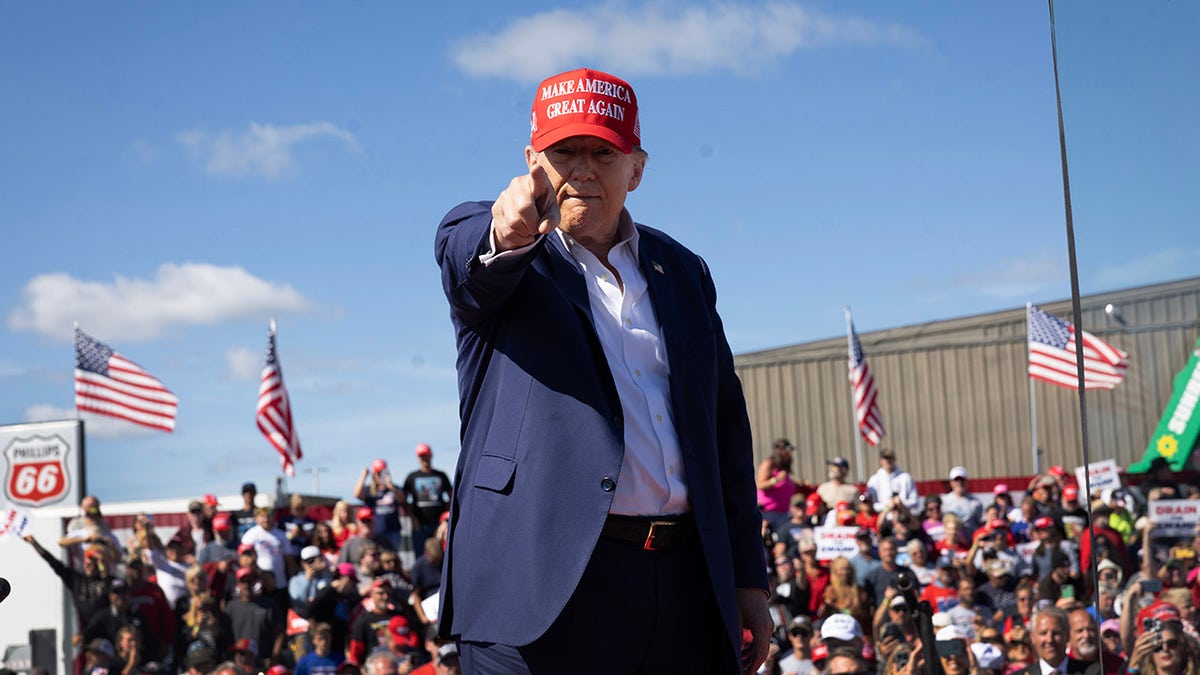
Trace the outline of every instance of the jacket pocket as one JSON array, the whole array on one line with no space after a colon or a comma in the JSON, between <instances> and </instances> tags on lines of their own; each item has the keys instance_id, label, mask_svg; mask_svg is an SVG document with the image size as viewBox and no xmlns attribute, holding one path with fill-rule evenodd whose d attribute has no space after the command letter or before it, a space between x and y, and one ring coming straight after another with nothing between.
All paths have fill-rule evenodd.
<instances>
[{"instance_id":1,"label":"jacket pocket","mask_svg":"<svg viewBox=\"0 0 1200 675\"><path fill-rule=\"evenodd\" d=\"M475 475L475 487L503 494L510 494L517 464L514 459L491 454L484 454L480 456Z\"/></svg>"}]
</instances>

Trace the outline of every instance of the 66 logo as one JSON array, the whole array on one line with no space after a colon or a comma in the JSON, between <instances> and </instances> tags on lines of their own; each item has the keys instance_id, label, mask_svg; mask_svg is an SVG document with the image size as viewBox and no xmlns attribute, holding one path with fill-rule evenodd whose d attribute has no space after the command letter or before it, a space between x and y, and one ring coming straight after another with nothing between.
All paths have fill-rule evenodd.
<instances>
[{"instance_id":1,"label":"66 logo","mask_svg":"<svg viewBox=\"0 0 1200 675\"><path fill-rule=\"evenodd\" d=\"M27 438L16 438L3 450L8 463L5 484L5 493L8 500L15 503L36 506L54 503L63 499L69 488L66 459L71 446L57 436L35 436Z\"/></svg>"}]
</instances>

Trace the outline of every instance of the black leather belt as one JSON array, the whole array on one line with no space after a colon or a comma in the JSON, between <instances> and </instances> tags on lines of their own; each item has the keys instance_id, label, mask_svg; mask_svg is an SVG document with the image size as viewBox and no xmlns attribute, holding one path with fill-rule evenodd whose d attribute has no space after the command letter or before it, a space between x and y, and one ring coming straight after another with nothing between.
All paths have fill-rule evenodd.
<instances>
[{"instance_id":1,"label":"black leather belt","mask_svg":"<svg viewBox=\"0 0 1200 675\"><path fill-rule=\"evenodd\" d=\"M692 514L661 516L632 516L611 514L607 517L600 536L607 539L634 544L648 551L672 551L682 549L692 545L699 539Z\"/></svg>"}]
</instances>

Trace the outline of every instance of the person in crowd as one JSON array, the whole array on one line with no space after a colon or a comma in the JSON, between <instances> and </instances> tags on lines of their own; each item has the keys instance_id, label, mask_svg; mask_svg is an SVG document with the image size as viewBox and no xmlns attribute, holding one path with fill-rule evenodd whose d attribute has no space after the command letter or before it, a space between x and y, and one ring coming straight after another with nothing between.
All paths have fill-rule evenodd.
<instances>
[{"instance_id":1,"label":"person in crowd","mask_svg":"<svg viewBox=\"0 0 1200 675\"><path fill-rule=\"evenodd\" d=\"M942 496L942 508L945 513L953 513L959 518L965 528L970 531L977 529L983 522L983 504L977 497L967 491L967 480L968 476L966 468L962 466L954 466L949 473L950 490Z\"/></svg>"},{"instance_id":2,"label":"person in crowd","mask_svg":"<svg viewBox=\"0 0 1200 675\"><path fill-rule=\"evenodd\" d=\"M252 482L245 482L240 489L243 502L241 509L233 511L230 515L235 526L234 537L239 543L246 533L257 525L257 519L255 502L257 494L256 484Z\"/></svg>"},{"instance_id":3,"label":"person in crowd","mask_svg":"<svg viewBox=\"0 0 1200 675\"><path fill-rule=\"evenodd\" d=\"M256 510L256 525L244 534L240 543L253 545L255 551L257 564L260 570L270 574L273 578L272 588L286 589L288 578L296 572L296 552L286 534L275 525L272 508L263 506Z\"/></svg>"},{"instance_id":4,"label":"person in crowd","mask_svg":"<svg viewBox=\"0 0 1200 675\"><path fill-rule=\"evenodd\" d=\"M403 613L391 603L391 585L384 579L378 579L372 583L363 609L354 621L350 629L350 640L347 649L347 660L356 664L364 664L366 657L379 647L386 647L386 633L391 618Z\"/></svg>"},{"instance_id":5,"label":"person in crowd","mask_svg":"<svg viewBox=\"0 0 1200 675\"><path fill-rule=\"evenodd\" d=\"M432 467L433 451L428 443L418 443L415 450L418 463L418 469L409 473L403 483L403 491L409 503L411 512L417 524L413 531L413 551L424 551L424 541L434 536L442 514L446 512L450 505L452 483L448 476L443 472Z\"/></svg>"},{"instance_id":6,"label":"person in crowd","mask_svg":"<svg viewBox=\"0 0 1200 675\"><path fill-rule=\"evenodd\" d=\"M384 644L372 651L388 651L396 658L399 672L407 673L423 660L424 656L421 646L421 632L410 620L409 616L404 613L399 613L392 616L388 621L384 636Z\"/></svg>"},{"instance_id":7,"label":"person in crowd","mask_svg":"<svg viewBox=\"0 0 1200 675\"><path fill-rule=\"evenodd\" d=\"M50 567L70 592L73 603L78 613L80 625L86 625L97 614L107 608L111 580L106 573L106 548L102 545L94 544L85 550L83 557L83 571L81 572L65 565L56 557L47 551L31 533L22 537Z\"/></svg>"},{"instance_id":8,"label":"person in crowd","mask_svg":"<svg viewBox=\"0 0 1200 675\"><path fill-rule=\"evenodd\" d=\"M839 502L844 501L853 504L857 502L859 491L856 485L846 482L850 467L848 460L844 457L838 456L827 461L827 480L819 484L816 491L828 507L832 508Z\"/></svg>"},{"instance_id":9,"label":"person in crowd","mask_svg":"<svg viewBox=\"0 0 1200 675\"><path fill-rule=\"evenodd\" d=\"M221 611L217 600L213 597L193 596L191 609L184 616L180 627L176 653L177 659L199 645L221 654L227 653L233 645L232 631L227 614Z\"/></svg>"},{"instance_id":10,"label":"person in crowd","mask_svg":"<svg viewBox=\"0 0 1200 675\"><path fill-rule=\"evenodd\" d=\"M259 673L263 671L265 658L260 658L260 643L248 638L241 638L236 641L233 647L233 663L245 673Z\"/></svg>"},{"instance_id":11,"label":"person in crowd","mask_svg":"<svg viewBox=\"0 0 1200 675\"><path fill-rule=\"evenodd\" d=\"M124 553L119 541L102 515L99 499L93 495L87 495L80 502L81 515L69 521L64 535L59 541L59 546L68 549L68 558L76 565L82 565L82 558L85 548L100 545L105 555L105 569L116 569Z\"/></svg>"},{"instance_id":12,"label":"person in crowd","mask_svg":"<svg viewBox=\"0 0 1200 675\"><path fill-rule=\"evenodd\" d=\"M355 568L351 563L339 563L333 570L333 578L328 586L321 588L309 603L306 612L302 614L311 624L325 623L332 627L330 650L334 653L343 654L348 643L349 625L359 610L362 597L358 592Z\"/></svg>"},{"instance_id":13,"label":"person in crowd","mask_svg":"<svg viewBox=\"0 0 1200 675\"><path fill-rule=\"evenodd\" d=\"M913 608L909 606L908 599L895 588L889 588L884 600L875 610L871 623L871 634L878 651L889 652L901 643L910 643L918 637L917 627L913 619ZM880 654L879 660L886 660L886 654Z\"/></svg>"},{"instance_id":14,"label":"person in crowd","mask_svg":"<svg viewBox=\"0 0 1200 675\"><path fill-rule=\"evenodd\" d=\"M1128 495L1124 489L1117 488L1104 490L1102 494L1102 500L1110 509L1108 523L1111 528L1120 534L1125 545L1129 546L1134 544L1138 535L1135 526L1135 518L1127 503Z\"/></svg>"},{"instance_id":15,"label":"person in crowd","mask_svg":"<svg viewBox=\"0 0 1200 675\"><path fill-rule=\"evenodd\" d=\"M1130 653L1129 664L1126 672L1132 675L1197 675L1200 671L1200 643L1186 633L1181 622L1177 620L1169 620L1161 623L1157 630L1146 631L1137 638Z\"/></svg>"},{"instance_id":16,"label":"person in crowd","mask_svg":"<svg viewBox=\"0 0 1200 675\"><path fill-rule=\"evenodd\" d=\"M406 530L410 541L412 528L404 497L400 489L394 484L386 462L382 459L375 459L370 466L363 469L354 489L353 495L373 511L371 522L374 538L386 547L396 550L401 549L401 533Z\"/></svg>"},{"instance_id":17,"label":"person in crowd","mask_svg":"<svg viewBox=\"0 0 1200 675\"><path fill-rule=\"evenodd\" d=\"M144 623L139 626L142 630L143 641L149 660L158 661L163 660L177 630L174 612L160 586L152 582L143 559L130 557L125 563L125 578L126 584L122 587L126 593L129 608L144 619ZM113 597L110 593L110 604Z\"/></svg>"},{"instance_id":18,"label":"person in crowd","mask_svg":"<svg viewBox=\"0 0 1200 675\"><path fill-rule=\"evenodd\" d=\"M1069 657L1089 664L1099 664L1099 672L1095 675L1117 675L1122 672L1125 662L1120 656L1104 649L1101 641L1098 626L1090 613L1085 608L1079 607L1068 612L1069 628L1070 632L1067 653Z\"/></svg>"},{"instance_id":19,"label":"person in crowd","mask_svg":"<svg viewBox=\"0 0 1200 675\"><path fill-rule=\"evenodd\" d=\"M1078 541L1079 536L1087 526L1089 521L1088 511L1079 501L1079 488L1074 485L1068 485L1063 488L1060 505L1061 509L1061 519L1065 535L1068 540Z\"/></svg>"},{"instance_id":20,"label":"person in crowd","mask_svg":"<svg viewBox=\"0 0 1200 675\"><path fill-rule=\"evenodd\" d=\"M1088 601L1086 605L1089 612L1099 621L1117 618L1116 607L1116 601L1118 594L1119 582L1113 582L1101 581L1096 591L1097 597ZM1103 562L1115 566L1111 561L1106 560ZM1099 616L1096 614L1098 605Z\"/></svg>"},{"instance_id":21,"label":"person in crowd","mask_svg":"<svg viewBox=\"0 0 1200 675\"><path fill-rule=\"evenodd\" d=\"M144 651L141 646L141 638L140 629L133 625L128 624L118 629L114 646L115 650L111 672L123 675L132 675L139 672L142 667L146 663Z\"/></svg>"},{"instance_id":22,"label":"person in crowd","mask_svg":"<svg viewBox=\"0 0 1200 675\"><path fill-rule=\"evenodd\" d=\"M958 576L957 567L952 554L943 554L938 558L936 575L933 581L922 589L919 596L919 600L929 602L931 609L935 612L943 612L958 601L957 588Z\"/></svg>"},{"instance_id":23,"label":"person in crowd","mask_svg":"<svg viewBox=\"0 0 1200 675\"><path fill-rule=\"evenodd\" d=\"M975 639L977 628L988 623L993 613L992 609L985 604L985 599L977 593L977 586L974 578L970 577L959 578L957 589L958 593L958 603L944 612L950 617L952 625L959 627L971 640Z\"/></svg>"},{"instance_id":24,"label":"person in crowd","mask_svg":"<svg viewBox=\"0 0 1200 675\"><path fill-rule=\"evenodd\" d=\"M198 552L196 562L202 566L229 561L237 558L237 547L241 540L234 538L233 522L230 515L218 513L212 518L211 525L214 539L205 543Z\"/></svg>"},{"instance_id":25,"label":"person in crowd","mask_svg":"<svg viewBox=\"0 0 1200 675\"><path fill-rule=\"evenodd\" d=\"M935 550L939 556L949 555L958 560L966 560L971 550L971 543L967 531L963 529L957 516L946 514L943 519L944 536L942 540L935 543Z\"/></svg>"},{"instance_id":26,"label":"person in crowd","mask_svg":"<svg viewBox=\"0 0 1200 675\"><path fill-rule=\"evenodd\" d=\"M870 605L874 608L885 597L886 589L890 586L895 586L897 576L902 572L906 572L915 578L915 573L909 568L902 566L897 563L898 548L894 539L885 536L878 544L878 550L880 566L871 572L863 581L863 586L867 592Z\"/></svg>"},{"instance_id":27,"label":"person in crowd","mask_svg":"<svg viewBox=\"0 0 1200 675\"><path fill-rule=\"evenodd\" d=\"M436 597L440 588L442 579L443 547L442 542L434 538L426 539L423 555L417 561L412 570L412 591L409 601L421 623L430 623L436 620L436 615L430 616L426 608L432 608L430 598Z\"/></svg>"},{"instance_id":28,"label":"person in crowd","mask_svg":"<svg viewBox=\"0 0 1200 675\"><path fill-rule=\"evenodd\" d=\"M881 514L903 508L916 513L920 508L920 500L912 476L908 473L900 470L897 465L895 451L889 448L883 448L880 452L880 468L868 479L867 490L872 499L875 512Z\"/></svg>"},{"instance_id":29,"label":"person in crowd","mask_svg":"<svg viewBox=\"0 0 1200 675\"><path fill-rule=\"evenodd\" d=\"M1016 601L1017 581L1012 569L1003 560L992 560L986 565L987 582L977 587L976 592L982 599L982 603L992 609L992 613L988 618L988 622L993 625L998 625L1003 622L1006 617L1014 615L1018 610Z\"/></svg>"},{"instance_id":30,"label":"person in crowd","mask_svg":"<svg viewBox=\"0 0 1200 675\"><path fill-rule=\"evenodd\" d=\"M1004 562L1019 575L1023 575L1026 565L1013 547L1008 521L1001 519L995 519L979 531L966 557L969 572L972 576L985 572L987 563L992 560L1000 560Z\"/></svg>"},{"instance_id":31,"label":"person in crowd","mask_svg":"<svg viewBox=\"0 0 1200 675\"><path fill-rule=\"evenodd\" d=\"M1021 671L1031 665L1037 665L1037 658L1034 651L1031 632L1032 628L1032 623L1027 627L1022 625L1013 627L1004 633L1006 659L1009 665L1007 672L1012 673ZM1040 668L1031 675L1041 675Z\"/></svg>"},{"instance_id":32,"label":"person in crowd","mask_svg":"<svg viewBox=\"0 0 1200 675\"><path fill-rule=\"evenodd\" d=\"M201 500L193 500L187 505L186 519L184 523L172 536L167 542L177 542L179 549L179 562L185 565L190 564L196 560L197 553L201 550L206 543L212 541L213 535L211 528L211 521L206 515L206 507Z\"/></svg>"},{"instance_id":33,"label":"person in crowd","mask_svg":"<svg viewBox=\"0 0 1200 675\"><path fill-rule=\"evenodd\" d=\"M379 651L372 654L363 665L362 671L363 675L397 675L398 671L398 664L394 655L386 651Z\"/></svg>"},{"instance_id":34,"label":"person in crowd","mask_svg":"<svg viewBox=\"0 0 1200 675\"><path fill-rule=\"evenodd\" d=\"M938 658L940 662L941 670L944 675L967 675L970 655L969 644L974 638L957 625L950 625L937 631L936 636Z\"/></svg>"},{"instance_id":35,"label":"person in crowd","mask_svg":"<svg viewBox=\"0 0 1200 675\"><path fill-rule=\"evenodd\" d=\"M1001 517L1014 521L1020 516L1020 510L1016 505L1010 492L1008 484L1002 482L993 485L993 500L992 504L995 505Z\"/></svg>"},{"instance_id":36,"label":"person in crowd","mask_svg":"<svg viewBox=\"0 0 1200 675\"><path fill-rule=\"evenodd\" d=\"M158 636L149 631L150 623L141 609L133 606L129 602L128 590L124 581L119 579L114 579L109 589L107 606L92 616L88 623L82 627L82 638L85 642L103 639L111 645L117 639L119 631L123 626L136 626L143 638L143 659L148 660L160 660L166 652Z\"/></svg>"},{"instance_id":37,"label":"person in crowd","mask_svg":"<svg viewBox=\"0 0 1200 675\"><path fill-rule=\"evenodd\" d=\"M930 494L925 497L925 508L922 523L922 528L930 540L936 544L944 540L945 536L944 515L941 496L936 494Z\"/></svg>"},{"instance_id":38,"label":"person in crowd","mask_svg":"<svg viewBox=\"0 0 1200 675\"><path fill-rule=\"evenodd\" d=\"M360 506L355 511L357 523L354 534L345 540L342 544L338 559L339 563L348 562L357 566L361 562L364 552L370 548L378 552L381 545L386 547L386 541L377 537L374 525L375 517L375 512L370 506Z\"/></svg>"},{"instance_id":39,"label":"person in crowd","mask_svg":"<svg viewBox=\"0 0 1200 675\"><path fill-rule=\"evenodd\" d=\"M115 650L111 641L105 638L95 638L86 644L84 648L85 660L81 675L107 675L114 670L113 665L116 658Z\"/></svg>"},{"instance_id":40,"label":"person in crowd","mask_svg":"<svg viewBox=\"0 0 1200 675\"><path fill-rule=\"evenodd\" d=\"M346 540L358 533L359 529L359 522L348 501L338 500L331 509L330 527L333 533L335 543L340 551Z\"/></svg>"},{"instance_id":41,"label":"person in crowd","mask_svg":"<svg viewBox=\"0 0 1200 675\"><path fill-rule=\"evenodd\" d=\"M1070 561L1072 576L1078 577L1080 569L1080 563L1078 547L1075 542L1065 539L1061 524L1051 516L1042 516L1035 520L1033 524L1034 539L1038 544L1033 553L1033 574L1039 577L1047 575L1051 569L1053 553L1060 550L1067 555Z\"/></svg>"},{"instance_id":42,"label":"person in crowd","mask_svg":"<svg viewBox=\"0 0 1200 675\"><path fill-rule=\"evenodd\" d=\"M1167 459L1161 456L1152 459L1140 486L1143 494L1147 495L1153 490L1158 490L1159 499L1184 499L1184 493L1177 482Z\"/></svg>"},{"instance_id":43,"label":"person in crowd","mask_svg":"<svg viewBox=\"0 0 1200 675\"><path fill-rule=\"evenodd\" d=\"M319 622L311 625L309 631L310 638L313 646L313 650L301 657L296 665L295 675L336 675L339 667L345 660L343 653L332 650L333 640L333 628L329 623Z\"/></svg>"},{"instance_id":44,"label":"person in crowd","mask_svg":"<svg viewBox=\"0 0 1200 675\"><path fill-rule=\"evenodd\" d=\"M780 674L808 675L816 675L816 669L813 662L811 642L814 632L812 620L807 615L798 615L789 622L787 633L789 648L778 653L775 658L775 663Z\"/></svg>"},{"instance_id":45,"label":"person in crowd","mask_svg":"<svg viewBox=\"0 0 1200 675\"><path fill-rule=\"evenodd\" d=\"M822 604L818 614L819 618L825 618L833 614L847 614L853 617L862 625L870 625L872 609L867 591L859 585L854 575L854 570L848 559L839 556L830 562L830 581L824 590Z\"/></svg>"},{"instance_id":46,"label":"person in crowd","mask_svg":"<svg viewBox=\"0 0 1200 675\"><path fill-rule=\"evenodd\" d=\"M786 438L776 439L772 453L759 464L755 477L758 503L763 513L763 517L773 532L779 534L785 530L791 497L797 493L798 486L792 475L793 456L793 446Z\"/></svg>"},{"instance_id":47,"label":"person in crowd","mask_svg":"<svg viewBox=\"0 0 1200 675\"><path fill-rule=\"evenodd\" d=\"M409 577L404 574L400 561L399 555L395 551L385 550L380 552L378 557L379 567L375 574L375 578L386 578L392 586L392 603L408 603L413 587Z\"/></svg>"},{"instance_id":48,"label":"person in crowd","mask_svg":"<svg viewBox=\"0 0 1200 675\"><path fill-rule=\"evenodd\" d=\"M804 575L798 574L793 559L785 554L775 555L774 566L774 586L770 600L772 605L778 605L785 608L788 616L793 617L806 615L810 612L811 602L807 579Z\"/></svg>"},{"instance_id":49,"label":"person in crowd","mask_svg":"<svg viewBox=\"0 0 1200 675\"><path fill-rule=\"evenodd\" d=\"M150 538L147 547L143 552L143 561L153 568L156 581L162 590L168 605L174 609L181 598L186 598L188 591L185 577L189 566L183 562L183 554L184 542L174 537L164 546L156 536Z\"/></svg>"},{"instance_id":50,"label":"person in crowd","mask_svg":"<svg viewBox=\"0 0 1200 675\"><path fill-rule=\"evenodd\" d=\"M873 500L869 494L861 491L854 502L856 513L854 524L861 528L866 528L874 533L878 533L880 515L874 511Z\"/></svg>"},{"instance_id":51,"label":"person in crowd","mask_svg":"<svg viewBox=\"0 0 1200 675\"><path fill-rule=\"evenodd\" d=\"M204 569L198 564L193 564L185 569L184 576L184 590L177 598L173 604L176 620L176 625L181 633L185 623L189 619L194 620L194 610L204 598L215 598L211 589L208 576Z\"/></svg>"},{"instance_id":52,"label":"person in crowd","mask_svg":"<svg viewBox=\"0 0 1200 675\"><path fill-rule=\"evenodd\" d=\"M1103 650L1115 654L1123 660L1125 656L1121 639L1119 619L1114 618L1106 619L1100 624L1100 637Z\"/></svg>"},{"instance_id":53,"label":"person in crowd","mask_svg":"<svg viewBox=\"0 0 1200 675\"><path fill-rule=\"evenodd\" d=\"M1034 619L1032 644L1038 660L1016 672L1022 675L1044 675L1052 670L1062 675L1084 674L1089 664L1067 657L1067 646L1070 633L1069 620L1066 612L1056 607L1048 607L1039 611Z\"/></svg>"},{"instance_id":54,"label":"person in crowd","mask_svg":"<svg viewBox=\"0 0 1200 675\"><path fill-rule=\"evenodd\" d=\"M828 569L818 561L816 556L817 550L815 542L809 537L800 542L798 549L800 555L802 575L805 579L809 589L810 605L809 612L810 616L817 616L824 599L824 592L830 581L830 575Z\"/></svg>"},{"instance_id":55,"label":"person in crowd","mask_svg":"<svg viewBox=\"0 0 1200 675\"><path fill-rule=\"evenodd\" d=\"M296 492L289 497L289 513L281 518L279 525L286 535L294 550L299 551L312 543L313 535L316 524L316 520L308 516L309 507L304 497Z\"/></svg>"},{"instance_id":56,"label":"person in crowd","mask_svg":"<svg viewBox=\"0 0 1200 675\"><path fill-rule=\"evenodd\" d=\"M227 602L225 612L229 618L232 637L245 648L251 642L255 645L254 659L275 657L283 650L284 638L284 618L276 603L262 593L263 579L271 577L271 572L248 567L237 570L234 597Z\"/></svg>"},{"instance_id":57,"label":"person in crowd","mask_svg":"<svg viewBox=\"0 0 1200 675\"><path fill-rule=\"evenodd\" d=\"M340 546L337 541L330 522L320 521L314 527L312 545L317 547L325 558L328 566L331 568L335 567L338 561L338 555L340 552Z\"/></svg>"},{"instance_id":58,"label":"person in crowd","mask_svg":"<svg viewBox=\"0 0 1200 675\"><path fill-rule=\"evenodd\" d=\"M325 557L317 547L312 544L301 549L300 554L300 571L293 575L288 582L288 593L293 609L298 613L303 613L307 608L309 603L316 595L319 590L330 583L333 577Z\"/></svg>"},{"instance_id":59,"label":"person in crowd","mask_svg":"<svg viewBox=\"0 0 1200 675\"><path fill-rule=\"evenodd\" d=\"M856 556L849 559L854 570L856 579L863 580L876 568L880 565L875 549L872 530L860 526L855 536L855 541L858 551Z\"/></svg>"},{"instance_id":60,"label":"person in crowd","mask_svg":"<svg viewBox=\"0 0 1200 675\"><path fill-rule=\"evenodd\" d=\"M1053 603L1062 598L1083 599L1081 583L1071 573L1071 561L1068 555L1062 550L1056 550L1051 555L1049 572L1038 578L1036 600L1047 600Z\"/></svg>"}]
</instances>

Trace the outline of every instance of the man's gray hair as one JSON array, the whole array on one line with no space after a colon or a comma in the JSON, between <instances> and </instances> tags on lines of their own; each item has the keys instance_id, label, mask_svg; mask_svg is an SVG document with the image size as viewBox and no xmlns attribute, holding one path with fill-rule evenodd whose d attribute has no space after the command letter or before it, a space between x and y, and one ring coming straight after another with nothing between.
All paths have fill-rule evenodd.
<instances>
[{"instance_id":1,"label":"man's gray hair","mask_svg":"<svg viewBox=\"0 0 1200 675\"><path fill-rule=\"evenodd\" d=\"M383 661L390 661L394 667L396 664L396 659L390 652L384 651L379 651L370 655L365 662L363 671L365 675L375 675L375 673L380 672L380 667Z\"/></svg>"}]
</instances>

